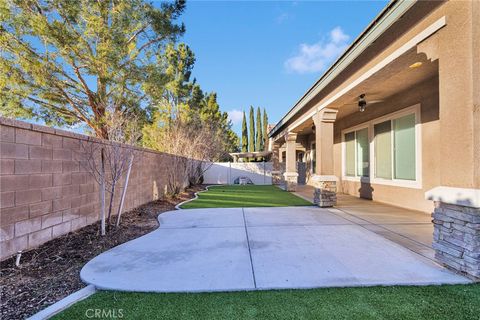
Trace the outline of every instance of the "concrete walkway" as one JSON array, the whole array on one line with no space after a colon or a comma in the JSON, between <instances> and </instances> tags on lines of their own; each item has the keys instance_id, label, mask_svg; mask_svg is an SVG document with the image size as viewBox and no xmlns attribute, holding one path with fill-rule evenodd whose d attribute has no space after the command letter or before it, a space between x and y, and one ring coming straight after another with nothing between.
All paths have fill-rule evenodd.
<instances>
[{"instance_id":1,"label":"concrete walkway","mask_svg":"<svg viewBox=\"0 0 480 320\"><path fill-rule=\"evenodd\" d=\"M330 212L361 226L381 236L407 248L429 259L434 260L434 250L432 249L433 231L433 225L431 221L431 215L427 213L398 207L374 201L363 199L349 195L337 194L337 206L333 209ZM298 187L296 194L301 197L313 203L313 195L314 189L312 186L304 185Z\"/></svg>"},{"instance_id":2,"label":"concrete walkway","mask_svg":"<svg viewBox=\"0 0 480 320\"><path fill-rule=\"evenodd\" d=\"M314 207L286 207L280 208L199 209L172 211L159 215L160 226L158 230L114 248L94 258L81 271L81 279L101 289L129 291L180 292L247 290L282 288L306 288L340 286L367 286L372 285L469 283L467 279L443 268L432 261L353 222L327 210Z\"/></svg>"}]
</instances>

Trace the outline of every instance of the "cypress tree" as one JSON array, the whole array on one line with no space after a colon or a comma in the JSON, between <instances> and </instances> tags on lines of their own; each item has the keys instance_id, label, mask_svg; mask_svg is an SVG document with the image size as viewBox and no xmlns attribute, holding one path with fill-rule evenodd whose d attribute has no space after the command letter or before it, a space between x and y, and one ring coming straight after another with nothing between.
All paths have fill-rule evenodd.
<instances>
[{"instance_id":1,"label":"cypress tree","mask_svg":"<svg viewBox=\"0 0 480 320\"><path fill-rule=\"evenodd\" d=\"M265 108L264 107L263 118L263 129L264 147L264 151L269 148L268 147L269 140L268 133L268 118L267 113Z\"/></svg>"},{"instance_id":2,"label":"cypress tree","mask_svg":"<svg viewBox=\"0 0 480 320\"><path fill-rule=\"evenodd\" d=\"M261 111L259 107L257 107L256 118L256 151L262 151L264 150L264 146L263 131L261 119Z\"/></svg>"},{"instance_id":3,"label":"cypress tree","mask_svg":"<svg viewBox=\"0 0 480 320\"><path fill-rule=\"evenodd\" d=\"M242 130L242 149L241 147L242 152L247 152L248 150L248 134L246 118L245 111L243 111Z\"/></svg>"},{"instance_id":4,"label":"cypress tree","mask_svg":"<svg viewBox=\"0 0 480 320\"><path fill-rule=\"evenodd\" d=\"M250 106L249 117L249 138L250 136L249 143L249 152L254 152L255 150L255 143L256 145L255 138L255 133L254 114L254 110L252 106Z\"/></svg>"}]
</instances>

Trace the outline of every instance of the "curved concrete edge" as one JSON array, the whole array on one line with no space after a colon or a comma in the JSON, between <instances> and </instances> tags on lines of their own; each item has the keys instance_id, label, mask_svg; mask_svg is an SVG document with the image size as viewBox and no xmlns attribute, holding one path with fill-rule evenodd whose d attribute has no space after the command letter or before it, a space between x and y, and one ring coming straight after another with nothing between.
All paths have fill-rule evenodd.
<instances>
[{"instance_id":1,"label":"curved concrete edge","mask_svg":"<svg viewBox=\"0 0 480 320\"><path fill-rule=\"evenodd\" d=\"M29 320L39 320L48 319L68 308L74 304L78 302L87 298L96 292L96 286L90 284L85 287L69 295L61 300L46 308L26 319Z\"/></svg>"},{"instance_id":2,"label":"curved concrete edge","mask_svg":"<svg viewBox=\"0 0 480 320\"><path fill-rule=\"evenodd\" d=\"M82 272L80 272L80 277L83 282L87 284L87 286L69 295L46 308L35 314L26 319L29 320L39 320L48 319L68 308L72 305L78 302L87 298L93 294L98 290L94 285L85 280L82 276ZM175 208L177 210L183 210L180 206L191 201L198 199L198 193L204 192L208 191L210 187L215 187L215 185L210 186L206 186L206 189L195 193L195 197L191 199L182 202L176 205ZM161 214L173 213L176 211L172 210ZM149 234L149 233L144 235L131 240L134 240L140 238ZM98 288L99 289L112 290L109 288ZM157 229L153 230L152 232L156 231L160 228L160 224ZM160 218L160 213L156 219L159 220ZM239 289L240 291L245 289Z\"/></svg>"},{"instance_id":3,"label":"curved concrete edge","mask_svg":"<svg viewBox=\"0 0 480 320\"><path fill-rule=\"evenodd\" d=\"M206 186L205 190L199 191L194 193L194 198L184 201L176 205L175 208L177 210L187 210L180 207L185 204L195 200L198 199L199 196L197 195L200 193L206 192L210 189L208 188L223 186L221 185L208 185L210 186Z\"/></svg>"},{"instance_id":4,"label":"curved concrete edge","mask_svg":"<svg viewBox=\"0 0 480 320\"><path fill-rule=\"evenodd\" d=\"M384 281L366 281L365 283L348 285L340 281L337 283L322 285L299 285L294 287L290 286L265 286L244 288L214 289L182 290L144 290L140 291L136 290L106 286L98 286L96 290L105 291L116 291L138 293L171 293L169 294L178 293L194 294L203 293L220 293L243 292L263 291L280 290L309 290L329 288L358 288L381 287L401 286L405 287L414 286L439 286L465 284L472 284L476 282L466 278L463 280L445 281L441 283L437 281L398 281L387 283Z\"/></svg>"}]
</instances>

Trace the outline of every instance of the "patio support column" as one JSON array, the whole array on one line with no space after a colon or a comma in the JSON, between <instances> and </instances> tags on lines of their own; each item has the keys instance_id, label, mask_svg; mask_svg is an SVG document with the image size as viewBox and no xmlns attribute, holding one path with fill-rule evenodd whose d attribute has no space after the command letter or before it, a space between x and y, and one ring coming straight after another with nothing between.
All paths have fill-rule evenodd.
<instances>
[{"instance_id":1,"label":"patio support column","mask_svg":"<svg viewBox=\"0 0 480 320\"><path fill-rule=\"evenodd\" d=\"M272 182L275 186L276 185L280 184L282 179L281 178L280 157L280 144L277 142L272 141L272 138L270 144L272 155L271 159L273 168L272 173Z\"/></svg>"},{"instance_id":2,"label":"patio support column","mask_svg":"<svg viewBox=\"0 0 480 320\"><path fill-rule=\"evenodd\" d=\"M286 171L284 174L286 190L289 191L294 191L296 190L298 174L296 168L296 144L297 134L289 132L289 133L285 134L286 156Z\"/></svg>"},{"instance_id":3,"label":"patio support column","mask_svg":"<svg viewBox=\"0 0 480 320\"><path fill-rule=\"evenodd\" d=\"M336 205L336 189L337 178L334 174L334 156L333 152L334 140L334 124L338 111L336 110L326 108L318 112L312 117L315 125L316 161L316 174L312 179L315 190L314 193L314 203L321 207L331 207Z\"/></svg>"}]
</instances>

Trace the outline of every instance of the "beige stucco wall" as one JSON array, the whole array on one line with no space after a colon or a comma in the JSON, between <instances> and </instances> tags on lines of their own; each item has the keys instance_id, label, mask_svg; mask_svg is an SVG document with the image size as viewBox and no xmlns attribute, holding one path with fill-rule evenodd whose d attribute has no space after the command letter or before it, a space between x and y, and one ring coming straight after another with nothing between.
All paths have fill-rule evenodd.
<instances>
[{"instance_id":1,"label":"beige stucco wall","mask_svg":"<svg viewBox=\"0 0 480 320\"><path fill-rule=\"evenodd\" d=\"M439 155L441 142L439 138L440 134L438 88L438 78L435 77L411 88L369 108L364 113L356 113L339 120L335 123L334 134L334 167L335 175L341 179L337 191L360 196L361 183L353 181L342 181L342 141L341 132L346 129L420 103L422 158L422 185L421 189L377 184L371 184L372 192L370 197L374 200L430 213L434 204L430 201L424 199L425 192L440 184L440 171L442 160ZM362 194L363 197L369 197L369 195Z\"/></svg>"},{"instance_id":2,"label":"beige stucco wall","mask_svg":"<svg viewBox=\"0 0 480 320\"><path fill-rule=\"evenodd\" d=\"M437 186L449 186L465 188L480 188L480 0L470 1L422 2L417 3L412 10L394 25L321 92L309 101L301 111L289 121L288 127L295 127L305 114L311 113L318 106L332 97L440 18L445 17L446 25L434 34L436 44L425 53L419 45L419 52L424 53L438 65L438 77L433 78L395 95L365 113L339 119L335 124L335 174L341 178L341 153L340 130L421 102L422 134L422 189L416 189L373 184L373 199L427 212L432 211L432 202L424 200L424 192ZM339 190L358 195L359 183L351 182L341 182Z\"/></svg>"}]
</instances>

